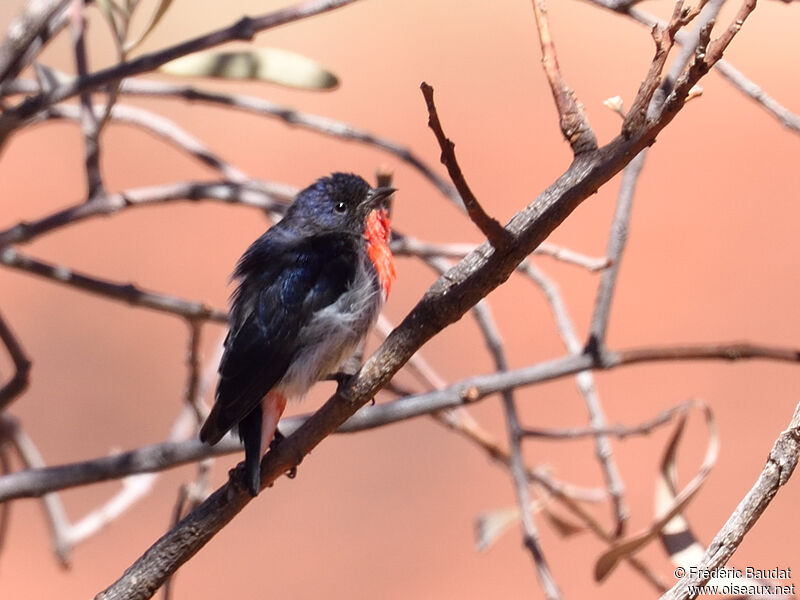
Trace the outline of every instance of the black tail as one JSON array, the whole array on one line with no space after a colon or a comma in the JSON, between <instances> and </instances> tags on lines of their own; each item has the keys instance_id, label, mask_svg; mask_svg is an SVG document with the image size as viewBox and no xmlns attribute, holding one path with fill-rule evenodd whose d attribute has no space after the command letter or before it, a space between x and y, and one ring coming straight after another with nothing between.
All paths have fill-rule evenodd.
<instances>
[{"instance_id":1,"label":"black tail","mask_svg":"<svg viewBox=\"0 0 800 600\"><path fill-rule=\"evenodd\" d=\"M239 424L238 428L239 432L239 436L243 443L245 448L245 482L250 493L254 497L258 495L261 486L260 475L261 449L262 423L262 410L260 404L244 418Z\"/></svg>"}]
</instances>

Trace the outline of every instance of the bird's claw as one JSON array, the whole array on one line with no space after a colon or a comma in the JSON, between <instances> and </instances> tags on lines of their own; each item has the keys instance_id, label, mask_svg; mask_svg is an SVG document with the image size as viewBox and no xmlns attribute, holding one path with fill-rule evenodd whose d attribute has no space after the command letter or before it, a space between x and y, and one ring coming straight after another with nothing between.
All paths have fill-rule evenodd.
<instances>
[{"instance_id":1,"label":"bird's claw","mask_svg":"<svg viewBox=\"0 0 800 600\"><path fill-rule=\"evenodd\" d=\"M270 441L269 450L271 451L275 449L285 438L285 437L280 431L276 429L275 433L271 442ZM293 466L286 472L286 476L290 479L294 479L297 474L297 467Z\"/></svg>"},{"instance_id":2,"label":"bird's claw","mask_svg":"<svg viewBox=\"0 0 800 600\"><path fill-rule=\"evenodd\" d=\"M332 374L332 378L337 382L337 387L336 394L340 397L348 402L352 400L352 394L350 389L350 385L356 375L342 371Z\"/></svg>"}]
</instances>

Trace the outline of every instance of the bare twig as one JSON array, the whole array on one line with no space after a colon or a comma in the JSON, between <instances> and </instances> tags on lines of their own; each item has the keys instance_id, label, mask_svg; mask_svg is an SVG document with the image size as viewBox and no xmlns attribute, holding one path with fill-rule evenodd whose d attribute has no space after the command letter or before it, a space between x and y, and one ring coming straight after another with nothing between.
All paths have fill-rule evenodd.
<instances>
[{"instance_id":1,"label":"bare twig","mask_svg":"<svg viewBox=\"0 0 800 600\"><path fill-rule=\"evenodd\" d=\"M120 94L134 96L149 96L178 99L190 102L200 102L225 107L266 117L276 118L291 126L299 127L338 139L362 143L382 150L410 165L450 200L460 206L461 202L460 196L451 183L434 172L430 165L421 159L408 147L345 122L314 114L304 112L261 98L238 94L228 94L217 91L201 89L193 86L141 79L123 79L120 84ZM17 80L0 88L0 95L14 93L34 93L42 91L36 82Z\"/></svg>"},{"instance_id":2,"label":"bare twig","mask_svg":"<svg viewBox=\"0 0 800 600\"><path fill-rule=\"evenodd\" d=\"M0 508L0 556L4 548L8 533L11 513L11 503L4 503ZM4 435L0 431L0 477L5 475L11 472L11 466L8 454L8 449L9 445Z\"/></svg>"},{"instance_id":3,"label":"bare twig","mask_svg":"<svg viewBox=\"0 0 800 600\"><path fill-rule=\"evenodd\" d=\"M339 433L350 433L383 426L443 410L476 402L509 388L529 385L573 375L588 368L609 369L645 362L692 360L733 360L763 359L794 363L800 362L800 350L735 343L694 346L656 347L613 351L607 350L606 362L593 366L592 355L569 356L506 372L475 376L455 382L443 389L418 394L387 403L362 408L338 428ZM178 442L163 442L112 456L59 466L15 472L0 478L0 502L18 498L39 496L51 491L123 477L132 474L162 470L197 461L210 456L221 456L242 450L241 445L232 437L227 437L212 448L195 439ZM280 429L286 435L294 434L308 419L309 414L281 419ZM493 450L489 443L485 449L503 459L504 452Z\"/></svg>"},{"instance_id":4,"label":"bare twig","mask_svg":"<svg viewBox=\"0 0 800 600\"><path fill-rule=\"evenodd\" d=\"M423 82L420 87L426 102L429 117L428 124L434 133L441 150L441 162L445 165L452 180L461 197L468 215L495 248L501 248L509 244L511 239L508 231L496 220L486 213L469 187L458 164L454 150L454 143L446 137L439 119L433 96L434 91L431 86Z\"/></svg>"},{"instance_id":5,"label":"bare twig","mask_svg":"<svg viewBox=\"0 0 800 600\"><path fill-rule=\"evenodd\" d=\"M41 1L27 3L21 15L10 24L7 31L5 40L0 45L0 83L15 77L27 64L25 60L28 48L32 45L54 15L65 8L70 0L39 0Z\"/></svg>"},{"instance_id":6,"label":"bare twig","mask_svg":"<svg viewBox=\"0 0 800 600\"><path fill-rule=\"evenodd\" d=\"M800 455L800 405L797 405L788 427L777 438L769 454L766 464L755 483L711 542L699 564L662 596L661 600L683 600L693 597L697 594L696 589L707 583L714 569L724 566L739 546L745 535L755 524L782 486L788 482L798 462Z\"/></svg>"},{"instance_id":7,"label":"bare twig","mask_svg":"<svg viewBox=\"0 0 800 600\"><path fill-rule=\"evenodd\" d=\"M282 185L251 180L246 182L222 181L196 181L182 182L131 189L105 196L99 196L87 202L81 202L31 222L23 222L0 232L0 249L8 245L28 242L43 234L95 217L111 215L125 209L177 201L198 201L207 199L256 207L269 212L275 211L282 212L295 192L294 188Z\"/></svg>"},{"instance_id":8,"label":"bare twig","mask_svg":"<svg viewBox=\"0 0 800 600\"><path fill-rule=\"evenodd\" d=\"M513 390L509 388L501 392L505 412L507 434L509 442L508 465L512 478L521 523L523 543L530 553L546 598L553 600L560 599L561 594L543 553L537 528L531 512L532 498L528 487L529 471L522 456L521 444L523 437ZM487 301L483 299L473 307L471 313L475 318L484 337L487 348L493 359L498 372L507 372L508 363L500 333L496 326ZM446 259L429 258L426 262L443 275L452 267Z\"/></svg>"},{"instance_id":9,"label":"bare twig","mask_svg":"<svg viewBox=\"0 0 800 600\"><path fill-rule=\"evenodd\" d=\"M228 321L226 313L200 303L192 302L175 297L144 290L130 283L124 284L108 281L77 272L63 266L49 264L20 253L11 247L0 248L0 264L45 278L49 280L133 305L189 318L210 320L223 323Z\"/></svg>"},{"instance_id":10,"label":"bare twig","mask_svg":"<svg viewBox=\"0 0 800 600\"><path fill-rule=\"evenodd\" d=\"M192 408L195 413L198 423L201 423L207 415L202 404L202 398L199 397L199 392L201 388L200 381L201 370L199 357L202 326L202 321L197 319L188 319L189 332L187 348L187 382L184 395L184 401Z\"/></svg>"},{"instance_id":11,"label":"bare twig","mask_svg":"<svg viewBox=\"0 0 800 600\"><path fill-rule=\"evenodd\" d=\"M545 0L533 0L533 6L540 42L543 67L549 83L559 116L559 123L563 136L569 142L574 154L597 150L597 140L585 114L582 105L575 95L574 91L568 87L561 73L558 61L555 45L551 36L546 4Z\"/></svg>"},{"instance_id":12,"label":"bare twig","mask_svg":"<svg viewBox=\"0 0 800 600\"><path fill-rule=\"evenodd\" d=\"M476 244L462 243L434 243L422 241L407 235L401 235L393 230L393 238L390 245L393 253L397 256L413 256L421 258L439 257L446 258L462 258L477 248ZM534 250L533 254L545 256L595 272L601 271L610 265L610 261L604 257L598 258L589 256L549 242L544 242Z\"/></svg>"},{"instance_id":13,"label":"bare twig","mask_svg":"<svg viewBox=\"0 0 800 600\"><path fill-rule=\"evenodd\" d=\"M558 429L554 428L523 428L522 435L548 440L576 439L601 435L613 436L622 439L638 435L648 435L657 428L670 422L677 413L685 410L691 403L684 403L668 409L651 419L635 425L627 426L620 424L599 428L594 426L565 428Z\"/></svg>"},{"instance_id":14,"label":"bare twig","mask_svg":"<svg viewBox=\"0 0 800 600\"><path fill-rule=\"evenodd\" d=\"M14 375L4 384L0 388L0 412L28 387L31 362L21 345L5 321L0 313L0 340L6 348L15 368Z\"/></svg>"},{"instance_id":15,"label":"bare twig","mask_svg":"<svg viewBox=\"0 0 800 600\"><path fill-rule=\"evenodd\" d=\"M610 443L604 435L597 435L595 439L596 456L603 471L616 524L614 536L623 536L629 512L624 496L625 489L621 475L614 459ZM540 288L550 304L560 334L568 351L573 354L580 354L582 351L580 342L562 296L555 283L526 259L522 264L524 271ZM606 426L606 419L592 373L588 371L582 371L576 375L576 383L586 405L592 427L601 430Z\"/></svg>"},{"instance_id":16,"label":"bare twig","mask_svg":"<svg viewBox=\"0 0 800 600\"><path fill-rule=\"evenodd\" d=\"M69 565L71 546L69 540L69 524L64 507L58 495L53 492L42 494L42 504L53 540L53 549L61 565L65 567ZM36 446L19 425L18 421L7 414L0 415L0 429L2 429L2 437L10 441L13 445L19 457L28 469L39 469L44 468L44 461Z\"/></svg>"},{"instance_id":17,"label":"bare twig","mask_svg":"<svg viewBox=\"0 0 800 600\"><path fill-rule=\"evenodd\" d=\"M111 121L136 126L175 146L205 165L217 171L226 179L242 184L249 179L246 174L217 155L191 134L172 121L149 111L133 106L114 104L107 113ZM49 107L40 114L36 119L58 119L79 120L83 125L86 118L84 113L91 112L91 123L98 127L102 117L97 109L83 108L79 109L73 105L60 104ZM98 195L105 196L105 191L101 186L89 199Z\"/></svg>"},{"instance_id":18,"label":"bare twig","mask_svg":"<svg viewBox=\"0 0 800 600\"><path fill-rule=\"evenodd\" d=\"M793 131L800 132L800 117L785 107L770 96L759 86L740 71L731 63L723 58L714 63L714 67L731 85L758 103L784 126ZM584 0L592 4L619 12L648 27L652 27L656 25L665 26L664 22L649 14L637 8L631 8L632 2L605 0ZM688 33L681 31L675 35L675 42L684 45L691 45Z\"/></svg>"},{"instance_id":19,"label":"bare twig","mask_svg":"<svg viewBox=\"0 0 800 600\"><path fill-rule=\"evenodd\" d=\"M99 138L103 120L95 114L93 105L91 92L87 90L79 93L80 109L80 120L84 143L84 159L87 182L87 200L98 194L104 194L104 188L100 168L100 149ZM87 25L85 0L72 0L70 10L70 23L72 32L77 75L84 78L88 72L88 61L85 42L85 32Z\"/></svg>"},{"instance_id":20,"label":"bare twig","mask_svg":"<svg viewBox=\"0 0 800 600\"><path fill-rule=\"evenodd\" d=\"M59 85L53 89L28 99L16 107L0 115L0 147L5 141L9 133L40 111L51 105L85 91L92 90L109 83L113 83L125 77L136 75L152 70L176 58L235 40L251 40L258 32L309 17L316 14L336 9L351 3L356 0L308 0L303 3L285 8L257 17L243 17L234 24L174 45L159 51L142 55L138 57ZM0 80L4 76L0 70Z\"/></svg>"}]
</instances>

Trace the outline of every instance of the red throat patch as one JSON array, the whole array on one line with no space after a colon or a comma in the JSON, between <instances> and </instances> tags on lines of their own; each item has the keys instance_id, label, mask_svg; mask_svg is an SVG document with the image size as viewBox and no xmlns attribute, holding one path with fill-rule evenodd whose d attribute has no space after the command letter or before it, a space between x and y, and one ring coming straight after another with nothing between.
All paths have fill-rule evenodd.
<instances>
[{"instance_id":1,"label":"red throat patch","mask_svg":"<svg viewBox=\"0 0 800 600\"><path fill-rule=\"evenodd\" d=\"M392 284L396 277L396 271L392 254L388 244L390 237L390 227L388 214L385 209L374 209L367 217L364 237L367 242L367 252L376 269L381 286L384 302L388 296Z\"/></svg>"}]
</instances>

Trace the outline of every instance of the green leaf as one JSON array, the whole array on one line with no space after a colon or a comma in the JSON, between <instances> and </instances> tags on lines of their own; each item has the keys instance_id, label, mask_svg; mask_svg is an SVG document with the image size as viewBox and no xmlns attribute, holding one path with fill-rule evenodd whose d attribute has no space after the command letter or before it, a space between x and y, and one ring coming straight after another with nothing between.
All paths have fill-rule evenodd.
<instances>
[{"instance_id":1,"label":"green leaf","mask_svg":"<svg viewBox=\"0 0 800 600\"><path fill-rule=\"evenodd\" d=\"M264 81L289 87L305 89L329 89L338 85L337 77L314 61L306 57L285 50L265 48L240 51L217 52L213 51L195 53L179 58L164 65L158 70L171 75L190 77L213 77L227 79Z\"/></svg>"}]
</instances>

